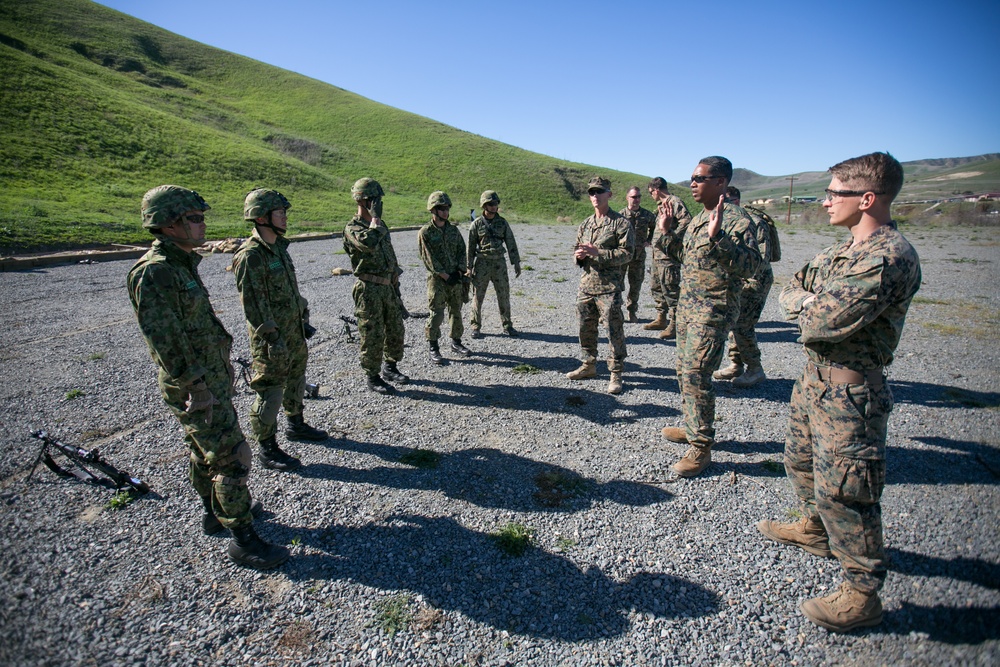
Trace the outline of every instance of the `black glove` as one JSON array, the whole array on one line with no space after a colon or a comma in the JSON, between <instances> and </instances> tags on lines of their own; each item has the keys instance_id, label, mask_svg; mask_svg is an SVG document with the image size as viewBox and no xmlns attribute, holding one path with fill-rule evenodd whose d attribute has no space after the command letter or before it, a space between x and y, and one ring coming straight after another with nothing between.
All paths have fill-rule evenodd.
<instances>
[{"instance_id":1,"label":"black glove","mask_svg":"<svg viewBox=\"0 0 1000 667\"><path fill-rule=\"evenodd\" d=\"M451 285L455 285L459 284L462 280L462 276L460 272L456 271L449 274L448 280L447 278L446 284Z\"/></svg>"}]
</instances>

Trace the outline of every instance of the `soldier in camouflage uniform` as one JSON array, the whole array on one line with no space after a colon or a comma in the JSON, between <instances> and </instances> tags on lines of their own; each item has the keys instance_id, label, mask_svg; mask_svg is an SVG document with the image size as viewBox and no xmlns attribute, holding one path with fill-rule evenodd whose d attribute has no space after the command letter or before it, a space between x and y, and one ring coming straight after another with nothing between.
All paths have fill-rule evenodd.
<instances>
[{"instance_id":1,"label":"soldier in camouflage uniform","mask_svg":"<svg viewBox=\"0 0 1000 667\"><path fill-rule=\"evenodd\" d=\"M635 242L631 227L627 219L610 208L609 201L612 195L610 181L596 175L588 182L588 193L595 213L585 219L578 229L574 259L583 272L578 290L577 304L582 365L566 375L568 379L577 380L596 377L599 323L602 319L608 325L610 347L608 362L610 377L607 393L618 394L623 390L622 374L627 353L624 332L621 294L624 287L624 271L634 252Z\"/></svg>"},{"instance_id":2,"label":"soldier in camouflage uniform","mask_svg":"<svg viewBox=\"0 0 1000 667\"><path fill-rule=\"evenodd\" d=\"M733 386L743 388L755 385L766 378L761 362L761 355L755 330L774 280L773 271L771 267L771 232L768 221L746 209L754 223L756 239L762 262L753 277L745 281L740 299L740 312L737 321L729 335L729 351L730 365L712 374L715 380L732 380ZM738 206L741 202L741 194L738 188L730 185L727 191L727 201Z\"/></svg>"},{"instance_id":3,"label":"soldier in camouflage uniform","mask_svg":"<svg viewBox=\"0 0 1000 667\"><path fill-rule=\"evenodd\" d=\"M232 401L234 372L230 362L232 338L215 315L207 291L196 269L202 257L194 250L205 243L204 212L210 207L197 192L174 185L163 185L146 192L141 205L143 224L156 238L150 250L132 267L127 278L128 293L140 328L159 371L158 382L162 398L183 427L190 452L190 479L204 506L202 526L204 534L214 534L228 527L233 537L228 549L229 558L238 564L262 570L275 567L289 559L289 549L262 541L252 526L251 500L247 485L253 457L242 433Z\"/></svg>"},{"instance_id":4,"label":"soldier in camouflage uniform","mask_svg":"<svg viewBox=\"0 0 1000 667\"><path fill-rule=\"evenodd\" d=\"M627 192L627 205L619 213L627 219L632 229L635 246L634 256L627 266L628 292L626 302L629 323L638 322L637 310L640 293L646 270L646 248L651 244L656 225L656 216L650 211L640 206L641 198L640 188L633 186Z\"/></svg>"},{"instance_id":5,"label":"soldier in camouflage uniform","mask_svg":"<svg viewBox=\"0 0 1000 667\"><path fill-rule=\"evenodd\" d=\"M381 218L383 190L378 182L370 178L361 178L352 186L352 196L357 204L357 213L346 226L343 238L344 248L350 259L356 279L353 295L360 339L360 364L366 374L368 389L381 394L390 394L396 390L387 381L405 385L410 379L400 372L397 365L404 355L404 328L401 304L397 291L401 270L392 246L389 230Z\"/></svg>"},{"instance_id":6,"label":"soldier in camouflage uniform","mask_svg":"<svg viewBox=\"0 0 1000 667\"><path fill-rule=\"evenodd\" d=\"M677 375L682 401L685 428L667 427L661 431L668 440L690 444L689 452L672 468L678 475L688 477L700 474L711 462L711 449L715 441L715 395L712 379L713 372L718 369L724 353L728 332L739 315L739 299L744 279L754 274L760 262L752 221L742 208L725 202L725 192L732 175L732 163L722 156L706 157L697 165L691 180L692 196L704 209L689 223L683 238L680 293L677 310ZM658 223L669 245L675 232L669 223L664 203Z\"/></svg>"},{"instance_id":7,"label":"soldier in camouflage uniform","mask_svg":"<svg viewBox=\"0 0 1000 667\"><path fill-rule=\"evenodd\" d=\"M290 440L324 441L329 434L306 424L303 414L308 350L306 340L316 332L310 324L307 302L300 294L292 261L288 251L287 228L287 212L292 206L280 192L267 189L254 189L245 198L244 219L255 225L252 235L234 255L233 270L246 319L252 357L252 376L250 385L257 395L250 412L251 429L260 447L258 458L265 467L282 471L295 470L301 462L282 450L276 440L278 411L283 407L289 425L285 433Z\"/></svg>"},{"instance_id":8,"label":"soldier in camouflage uniform","mask_svg":"<svg viewBox=\"0 0 1000 667\"><path fill-rule=\"evenodd\" d=\"M481 308L488 287L491 281L495 290L504 333L509 336L517 336L511 317L509 280L504 252L504 245L517 278L521 273L519 252L510 226L504 218L498 215L499 197L495 191L487 190L481 194L480 203L483 213L471 223L468 242L468 269L472 279L473 297L470 318L473 339L481 337Z\"/></svg>"},{"instance_id":9,"label":"soldier in camouflage uniform","mask_svg":"<svg viewBox=\"0 0 1000 667\"><path fill-rule=\"evenodd\" d=\"M669 194L667 182L660 176L651 180L647 188L658 208L658 216L668 215L666 222L672 230L672 234L664 235L657 224L652 238L651 291L657 310L657 318L642 327L647 330L661 330L660 339L673 339L676 334L676 316L680 287L680 276L682 247L684 234L691 219L691 215L683 202L679 197Z\"/></svg>"},{"instance_id":10,"label":"soldier in camouflage uniform","mask_svg":"<svg viewBox=\"0 0 1000 667\"><path fill-rule=\"evenodd\" d=\"M431 221L420 229L418 235L419 254L428 272L427 281L427 294L430 314L424 331L429 345L429 355L432 363L439 365L444 363L438 343L446 306L449 314L451 346L452 351L464 357L470 356L471 352L462 344L461 337L464 331L461 314L462 304L468 300L469 283L467 273L466 245L457 227L449 223L451 201L448 195L441 191L435 191L428 198L427 209L432 215Z\"/></svg>"},{"instance_id":11,"label":"soldier in camouflage uniform","mask_svg":"<svg viewBox=\"0 0 1000 667\"><path fill-rule=\"evenodd\" d=\"M824 204L832 224L850 230L851 238L826 249L805 265L782 291L778 302L789 319L797 322L808 361L792 392L784 461L787 475L801 503L802 519L796 523L760 522L757 527L767 538L825 557L835 556L843 567L845 580L834 594L805 601L800 608L812 622L838 633L881 623L883 609L878 595L886 576L880 498L885 484L887 421L894 402L885 375L901 336L907 310L922 281L919 257L891 220L890 205L903 185L902 165L887 153L873 153L839 163L830 169L832 177Z\"/></svg>"}]
</instances>

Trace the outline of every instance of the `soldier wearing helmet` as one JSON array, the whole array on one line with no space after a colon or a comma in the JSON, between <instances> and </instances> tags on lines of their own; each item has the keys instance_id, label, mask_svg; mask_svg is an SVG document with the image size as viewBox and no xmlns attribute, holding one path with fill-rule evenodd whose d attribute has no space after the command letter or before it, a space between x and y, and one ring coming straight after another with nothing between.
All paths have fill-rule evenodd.
<instances>
[{"instance_id":1,"label":"soldier wearing helmet","mask_svg":"<svg viewBox=\"0 0 1000 667\"><path fill-rule=\"evenodd\" d=\"M299 467L300 461L282 450L276 441L278 411L283 408L289 424L284 434L291 440L323 441L329 434L306 424L303 414L308 350L306 340L316 332L310 324L307 301L300 293L292 260L288 251L289 242L285 237L287 230L287 211L292 207L286 197L276 190L257 188L245 197L244 219L254 225L252 235L234 255L233 270L247 323L253 362L250 386L258 394L250 412L250 422L253 434L259 445L258 458L265 467L288 472Z\"/></svg>"},{"instance_id":2,"label":"soldier wearing helmet","mask_svg":"<svg viewBox=\"0 0 1000 667\"><path fill-rule=\"evenodd\" d=\"M244 438L232 400L234 372L229 362L232 338L215 315L206 290L196 269L202 257L193 250L204 243L205 227L203 212L210 207L196 191L173 185L163 185L148 191L142 201L142 223L156 238L148 252L132 267L127 278L128 293L140 328L159 371L158 383L163 399L184 428L190 452L190 480L204 503L203 533L213 534L229 528L233 538L228 548L229 558L239 565L266 570L279 565L289 558L289 549L262 541L252 526L251 499L246 485L252 463L251 451Z\"/></svg>"},{"instance_id":3,"label":"soldier wearing helmet","mask_svg":"<svg viewBox=\"0 0 1000 667\"><path fill-rule=\"evenodd\" d=\"M388 228L381 218L384 192L379 183L371 178L361 178L352 186L352 196L357 205L357 213L346 226L343 238L344 248L351 262L356 281L352 291L360 339L360 364L366 374L368 389L381 394L392 394L396 389L389 383L406 384L410 379L397 368L404 355L404 330L402 304L398 294L399 276L402 272L393 248Z\"/></svg>"},{"instance_id":4,"label":"soldier wearing helmet","mask_svg":"<svg viewBox=\"0 0 1000 667\"><path fill-rule=\"evenodd\" d=\"M519 252L510 224L498 213L500 198L496 191L486 189L480 197L482 215L474 219L471 225L468 242L468 267L472 281L473 297L470 318L473 338L481 338L481 309L488 286L492 282L496 295L504 333L509 336L517 336L511 317L509 280L504 252L504 246L518 278L521 272Z\"/></svg>"},{"instance_id":5,"label":"soldier wearing helmet","mask_svg":"<svg viewBox=\"0 0 1000 667\"><path fill-rule=\"evenodd\" d=\"M431 362L441 366L444 362L438 343L446 306L449 313L451 345L452 351L464 357L470 356L471 352L463 345L461 339L464 329L461 313L463 303L468 301L468 287L466 247L458 228L448 222L452 203L448 194L436 190L428 198L427 209L431 214L431 221L418 231L418 243L420 255L428 272L427 291L430 313L425 329Z\"/></svg>"}]
</instances>

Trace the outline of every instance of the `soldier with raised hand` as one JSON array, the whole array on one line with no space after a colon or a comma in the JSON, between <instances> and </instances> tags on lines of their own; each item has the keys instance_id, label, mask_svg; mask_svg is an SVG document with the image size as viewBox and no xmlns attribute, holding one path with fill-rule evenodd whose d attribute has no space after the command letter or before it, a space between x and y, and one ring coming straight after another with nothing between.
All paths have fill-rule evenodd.
<instances>
[{"instance_id":1,"label":"soldier with raised hand","mask_svg":"<svg viewBox=\"0 0 1000 667\"><path fill-rule=\"evenodd\" d=\"M639 322L637 313L640 294L646 271L646 248L651 245L656 226L656 215L641 206L641 192L638 186L632 186L627 192L626 198L627 204L619 213L628 220L632 229L635 246L633 257L627 265L626 274L628 282L628 291L626 301L626 306L628 322L632 323Z\"/></svg>"},{"instance_id":2,"label":"soldier with raised hand","mask_svg":"<svg viewBox=\"0 0 1000 667\"><path fill-rule=\"evenodd\" d=\"M650 272L651 291L657 312L656 318L642 327L646 330L660 330L660 339L673 339L676 335L676 317L680 286L680 280L682 245L685 231L692 217L683 201L678 197L669 193L667 182L661 177L654 177L647 186L648 192L657 205L657 219L664 217L664 225L672 231L669 235L662 234L658 223L652 237L652 260Z\"/></svg>"},{"instance_id":3,"label":"soldier with raised hand","mask_svg":"<svg viewBox=\"0 0 1000 667\"><path fill-rule=\"evenodd\" d=\"M778 301L789 320L797 322L808 363L793 388L784 456L785 471L801 505L802 520L790 524L764 520L756 526L766 537L822 557L837 557L843 569L845 582L833 594L804 601L800 610L813 622L831 631L845 632L855 628L878 625L884 618L879 594L886 577L880 498L886 481L886 436L893 398L885 376L899 342L909 306L922 281L918 254L892 222L890 206L905 181L902 165L889 154L877 152L838 163L829 169L832 177L824 204L832 225L850 230L850 239L830 246L805 265L782 291Z\"/></svg>"},{"instance_id":4,"label":"soldier with raised hand","mask_svg":"<svg viewBox=\"0 0 1000 667\"><path fill-rule=\"evenodd\" d=\"M715 392L711 376L722 361L729 330L736 321L739 311L739 300L744 280L754 274L760 262L752 221L743 209L725 201L725 193L733 172L731 161L723 157L713 156L700 160L691 178L691 189L694 200L703 206L703 210L689 222L681 243L682 262L677 314L677 375L682 401L684 427L664 427L662 435L671 441L690 445L686 455L671 468L678 476L691 477L699 474L711 463L711 450L715 442ZM661 215L658 224L668 246L675 240L676 232L666 215Z\"/></svg>"},{"instance_id":5,"label":"soldier with raised hand","mask_svg":"<svg viewBox=\"0 0 1000 667\"><path fill-rule=\"evenodd\" d=\"M622 375L627 354L624 331L621 294L624 288L624 271L634 252L634 235L627 219L610 208L609 203L612 193L610 181L596 175L588 182L588 194L595 213L585 219L578 229L574 255L575 262L583 271L578 290L577 303L581 357L581 366L565 376L572 381L596 377L599 323L603 319L608 325L610 349L607 363L610 375L607 393L618 394L623 391Z\"/></svg>"},{"instance_id":6,"label":"soldier with raised hand","mask_svg":"<svg viewBox=\"0 0 1000 667\"><path fill-rule=\"evenodd\" d=\"M360 364L366 375L368 388L376 393L391 394L396 389L386 381L405 385L410 379L399 371L397 364L402 360L404 353L404 329L402 305L397 293L401 270L393 248L389 231L381 217L384 191L375 179L364 177L355 182L352 188L352 196L357 205L357 213L346 226L343 238L343 246L351 262L356 281L352 291L360 340Z\"/></svg>"},{"instance_id":7,"label":"soldier with raised hand","mask_svg":"<svg viewBox=\"0 0 1000 667\"><path fill-rule=\"evenodd\" d=\"M163 185L146 192L141 204L143 226L157 238L148 252L132 267L127 278L128 293L140 328L159 371L158 382L162 398L183 427L190 452L190 479L204 506L203 532L210 535L229 528L233 538L227 552L234 563L257 569L271 569L289 559L289 549L262 541L252 526L251 500L247 485L253 454L245 441L232 400L234 373L229 358L233 339L216 316L197 268L202 258L195 250L205 242L204 212L210 207L197 192L174 185Z\"/></svg>"},{"instance_id":8,"label":"soldier with raised hand","mask_svg":"<svg viewBox=\"0 0 1000 667\"><path fill-rule=\"evenodd\" d=\"M258 458L266 468L289 472L300 467L300 461L279 448L276 437L278 412L282 407L289 423L284 435L291 440L323 441L328 437L327 433L306 423L303 416L308 350L306 342L316 331L310 324L307 300L300 294L293 263L288 251L289 242L285 237L287 230L287 212L292 207L286 197L276 190L257 188L245 197L244 219L254 225L252 235L233 256L233 271L247 323L252 359L251 387L257 394L250 412L250 425L259 445Z\"/></svg>"},{"instance_id":9,"label":"soldier with raised hand","mask_svg":"<svg viewBox=\"0 0 1000 667\"><path fill-rule=\"evenodd\" d=\"M518 335L512 324L509 279L504 252L504 246L517 278L521 275L520 258L516 242L509 223L498 212L500 198L496 191L486 189L479 198L483 214L475 218L471 224L468 241L468 269L472 280L473 300L470 316L470 323L473 338L481 338L481 309L488 286L492 282L496 295L504 333L512 337Z\"/></svg>"},{"instance_id":10,"label":"soldier with raised hand","mask_svg":"<svg viewBox=\"0 0 1000 667\"><path fill-rule=\"evenodd\" d=\"M745 281L740 299L740 311L737 321L729 335L728 350L730 364L714 373L713 378L717 380L732 380L733 386L743 388L753 386L766 379L761 360L761 354L755 330L774 280L771 264L771 230L767 221L750 210L745 209L754 222L756 239L761 257L761 261L756 273ZM738 206L741 204L741 191L733 186L728 186L726 195L727 201Z\"/></svg>"},{"instance_id":11,"label":"soldier with raised hand","mask_svg":"<svg viewBox=\"0 0 1000 667\"><path fill-rule=\"evenodd\" d=\"M448 310L450 326L451 350L465 358L472 354L463 344L461 339L464 329L461 314L462 304L468 300L468 287L466 245L457 227L449 222L451 203L450 197L442 191L434 191L428 198L427 209L431 214L431 220L418 231L419 254L428 272L427 281L427 294L430 314L425 329L430 359L435 365L442 365L445 359L440 355L439 340L446 307Z\"/></svg>"}]
</instances>

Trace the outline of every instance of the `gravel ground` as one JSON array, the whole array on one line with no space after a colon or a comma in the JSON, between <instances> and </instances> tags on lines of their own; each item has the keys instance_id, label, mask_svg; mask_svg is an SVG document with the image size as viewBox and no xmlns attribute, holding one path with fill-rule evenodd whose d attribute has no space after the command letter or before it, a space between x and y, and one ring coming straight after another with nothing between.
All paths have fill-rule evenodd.
<instances>
[{"instance_id":1,"label":"gravel ground","mask_svg":"<svg viewBox=\"0 0 1000 667\"><path fill-rule=\"evenodd\" d=\"M888 480L883 504L890 573L883 594L885 621L880 627L843 636L815 627L797 611L803 600L838 586L837 564L763 540L753 526L761 518L787 518L795 503L780 463L790 390L805 360L793 327L780 320L775 294L801 264L839 236L832 229L784 233L776 283L759 328L768 382L745 391L719 383L718 442L713 464L700 478L670 482L667 470L683 450L660 439L660 427L679 422L674 346L629 323L625 394L608 396L603 361L597 379L574 384L562 375L577 365L575 294L578 272L570 258L574 227L516 227L526 270L512 285L517 340L502 337L492 294L485 309L485 339L464 341L476 354L438 369L427 361L421 318L407 321L407 356L399 366L413 382L393 398L367 392L357 361L356 335L349 337L337 315L352 314L351 277L331 277L330 268L350 266L337 239L294 244L292 254L319 333L310 343L309 381L321 385L320 399L307 401L307 419L333 434L328 442L289 445L305 464L296 474L254 469L250 487L267 508L257 527L264 538L291 546L294 558L276 571L261 573L233 567L225 556L226 539L200 535L200 504L188 484L182 433L157 394L154 369L129 307L123 281L132 261L62 266L0 275L4 296L0 369L0 665L316 664L349 665L646 665L997 664L1000 660L1000 426L998 247L994 230L936 229L907 232L922 257L925 282L911 313L891 376L897 403L890 422ZM110 490L58 478L43 468L25 481L38 444L27 436L30 427L49 429L66 442L100 449L109 460L147 480L155 491L120 510L109 510ZM247 337L227 255L213 255L201 265L214 304L236 340L235 355L247 357ZM423 269L417 260L415 232L396 232L395 246L404 263L403 294L410 311L426 311ZM521 557L504 555L490 535L512 521L533 530L533 546ZM437 468L417 468L399 461L416 447L440 453ZM236 401L245 426L252 395L243 388ZM646 291L640 313L643 323L654 314ZM513 372L520 363L537 367L535 375Z\"/></svg>"}]
</instances>

